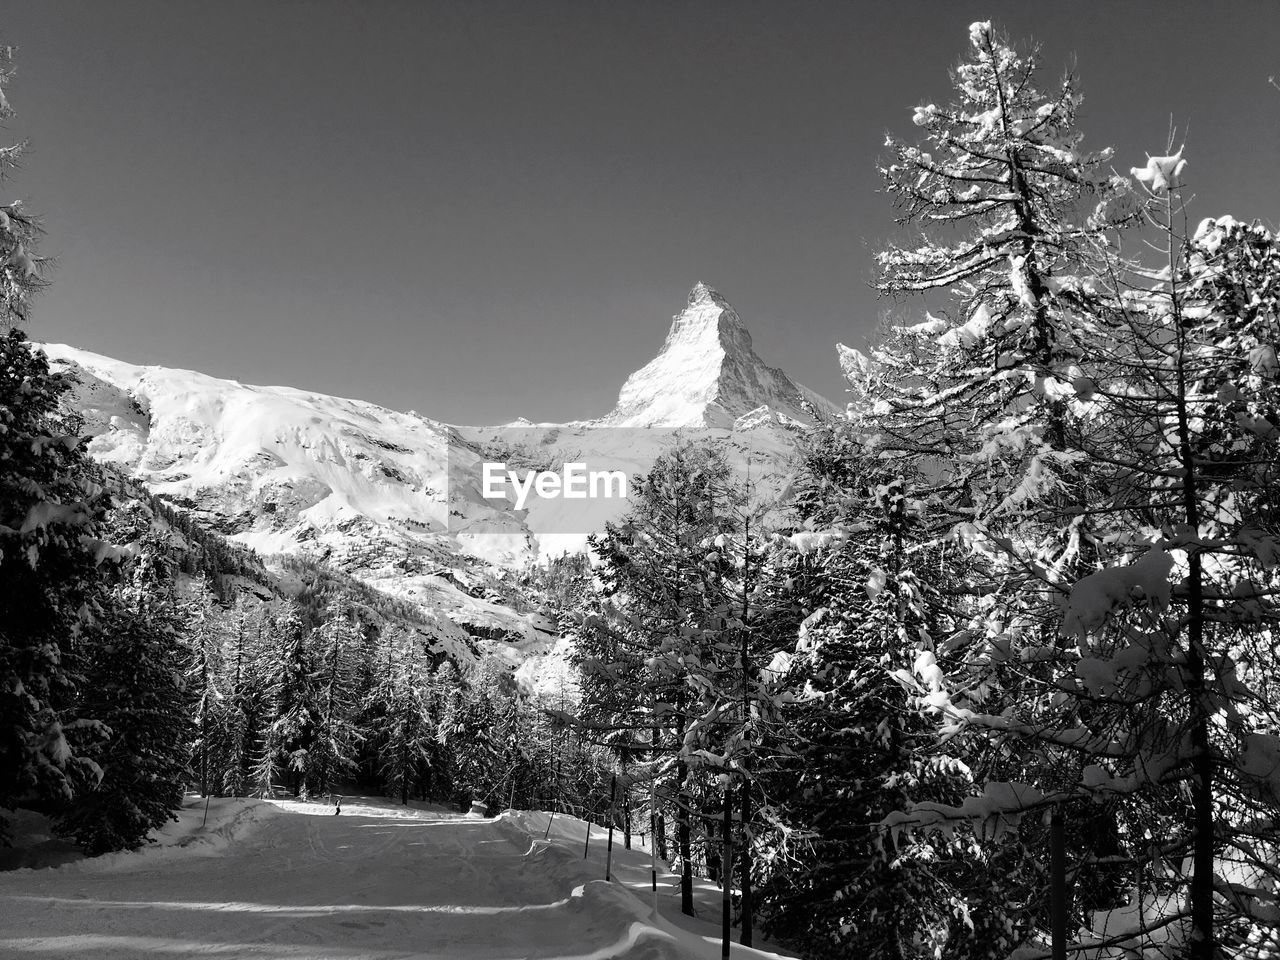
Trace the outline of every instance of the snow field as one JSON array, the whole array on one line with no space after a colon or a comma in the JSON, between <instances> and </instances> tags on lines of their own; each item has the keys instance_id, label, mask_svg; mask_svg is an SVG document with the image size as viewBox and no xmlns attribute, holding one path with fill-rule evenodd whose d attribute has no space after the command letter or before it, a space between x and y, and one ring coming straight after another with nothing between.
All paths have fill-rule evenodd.
<instances>
[{"instance_id":1,"label":"snow field","mask_svg":"<svg viewBox=\"0 0 1280 960\"><path fill-rule=\"evenodd\" d=\"M677 877L660 875L661 919L652 918L649 902L649 855L643 850L624 851L620 832L614 839L615 884L603 881L606 829L593 826L589 856L583 860L584 822L558 815L546 841L547 813L508 812L499 817L474 819L436 808L400 807L380 798L344 797L341 817L326 803L214 799L205 822L204 801L190 796L179 818L139 852L115 854L51 869L25 869L0 873L0 957L103 958L229 957L376 960L408 958L608 960L668 960L718 957L718 889L702 881L697 892L705 921L679 917ZM766 958L778 955L733 945L733 957Z\"/></svg>"}]
</instances>

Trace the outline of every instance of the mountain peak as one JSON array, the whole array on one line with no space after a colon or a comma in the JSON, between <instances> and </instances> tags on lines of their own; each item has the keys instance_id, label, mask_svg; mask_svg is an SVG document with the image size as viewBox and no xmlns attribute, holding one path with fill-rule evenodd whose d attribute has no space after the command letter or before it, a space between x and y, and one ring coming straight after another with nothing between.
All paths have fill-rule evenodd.
<instances>
[{"instance_id":1,"label":"mountain peak","mask_svg":"<svg viewBox=\"0 0 1280 960\"><path fill-rule=\"evenodd\" d=\"M686 309L674 317L664 345L656 357L624 382L615 410L604 420L621 426L695 426L732 427L737 418L764 407L793 419L810 420L800 401L806 400L825 410L835 410L832 404L793 382L783 371L767 366L754 351L751 335L730 303L713 288L700 280L690 291Z\"/></svg>"},{"instance_id":2,"label":"mountain peak","mask_svg":"<svg viewBox=\"0 0 1280 960\"><path fill-rule=\"evenodd\" d=\"M704 282L698 281L691 290L688 296L688 305L691 306L708 304L729 307L728 303L716 290Z\"/></svg>"}]
</instances>

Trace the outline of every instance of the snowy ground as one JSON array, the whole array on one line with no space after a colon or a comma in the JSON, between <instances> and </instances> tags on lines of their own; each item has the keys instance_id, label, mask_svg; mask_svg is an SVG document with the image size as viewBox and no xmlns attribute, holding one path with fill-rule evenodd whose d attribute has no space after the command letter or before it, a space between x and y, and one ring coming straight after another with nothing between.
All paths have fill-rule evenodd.
<instances>
[{"instance_id":1,"label":"snowy ground","mask_svg":"<svg viewBox=\"0 0 1280 960\"><path fill-rule=\"evenodd\" d=\"M587 860L583 858L585 823L557 815L544 842L548 814L511 812L491 819L471 819L436 809L402 808L381 800L345 800L341 817L324 805L216 799L202 827L203 802L192 798L179 821L143 851L68 863L53 869L23 869L0 873L0 957L99 958L106 960L167 957L342 958L532 958L657 960L718 957L718 888L701 881L697 893L703 921L679 916L677 877L660 875L661 920L652 918L648 853L614 848L614 883L604 883L605 830L594 828ZM733 945L733 958L760 958L779 956Z\"/></svg>"}]
</instances>

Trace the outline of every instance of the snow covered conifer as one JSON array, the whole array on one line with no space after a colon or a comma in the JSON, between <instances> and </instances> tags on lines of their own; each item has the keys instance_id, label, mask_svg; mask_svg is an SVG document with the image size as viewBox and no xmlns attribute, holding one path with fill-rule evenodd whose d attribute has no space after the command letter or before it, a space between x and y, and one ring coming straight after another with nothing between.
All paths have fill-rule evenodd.
<instances>
[{"instance_id":1,"label":"snow covered conifer","mask_svg":"<svg viewBox=\"0 0 1280 960\"><path fill-rule=\"evenodd\" d=\"M922 224L925 242L915 247L890 246L880 257L880 290L938 297L923 322L898 327L868 363L866 414L869 445L918 479L919 498L934 528L968 554L951 603L918 644L913 668L899 675L976 768L981 794L947 810L965 810L987 844L1031 843L1025 867L1033 873L1045 839L1035 820L1023 815L1055 809L1098 829L1076 830L1071 843L1082 893L1073 906L1080 921L1086 908L1114 906L1113 868L1096 865L1114 855L1118 833L1133 832L1137 810L1111 796L1104 808L1072 802L1069 785L1106 749L1100 739L1072 739L1084 714L1103 727L1124 718L1124 707L1077 697L1061 670L1072 651L1060 635L1063 584L1089 576L1131 535L1141 511L1108 510L1120 474L1111 467L1127 454L1123 431L1105 427L1106 384L1125 340L1125 323L1114 310L1113 278L1127 270L1114 254L1113 231L1139 222L1144 209L1126 180L1100 170L1109 154L1085 155L1074 127L1078 98L1070 77L1048 97L1035 88L1036 61L1003 42L986 22L970 27L970 53L954 73L956 99L946 107L919 106L914 119L926 137L919 147L892 142L896 159L883 173L906 221ZM913 813L891 812L885 825L944 821L943 804L921 800ZM1017 928L1030 931L1047 919L1048 903L1028 895Z\"/></svg>"},{"instance_id":2,"label":"snow covered conifer","mask_svg":"<svg viewBox=\"0 0 1280 960\"><path fill-rule=\"evenodd\" d=\"M905 224L918 224L923 234L917 246L891 245L877 257L881 272L877 287L888 294L944 292L954 304L943 316L911 329L913 334L970 358L990 373L1016 371L1061 378L1076 353L1055 281L1073 273L1099 234L1134 217L1137 207L1130 201L1128 181L1104 171L1111 152L1085 153L1075 126L1080 96L1071 75L1045 95L1036 87L1037 55L1021 53L984 21L970 26L970 50L953 74L955 100L941 107L932 103L916 108L913 120L924 136L918 146L889 137L892 160L880 170ZM1044 396L1045 385L1032 382L1026 386Z\"/></svg>"},{"instance_id":3,"label":"snow covered conifer","mask_svg":"<svg viewBox=\"0 0 1280 960\"><path fill-rule=\"evenodd\" d=\"M1165 261L1150 268L1136 263L1098 279L1095 308L1109 335L1090 355L1090 388L1079 452L1091 462L1091 499L1077 507L1097 532L1087 567L1029 567L1057 603L1012 610L980 601L934 660L915 670L919 698L956 738L982 736L1002 754L1031 762L992 767L979 795L953 806L925 804L886 819L887 826L941 828L965 818L1007 835L1035 815L1056 807L1073 821L1109 825L1105 860L1089 842L1069 851L1082 898L1095 894L1101 874L1121 867L1134 886L1119 903L1095 903L1094 917L1134 918L1114 941L1130 946L1157 933L1170 949L1204 960L1280 937L1280 852L1269 826L1279 818L1280 715L1275 706L1274 636L1280 535L1274 477L1280 451L1280 241L1267 229L1226 218L1207 219L1188 237L1174 197L1181 154L1149 160L1152 222L1166 240Z\"/></svg>"},{"instance_id":4,"label":"snow covered conifer","mask_svg":"<svg viewBox=\"0 0 1280 960\"><path fill-rule=\"evenodd\" d=\"M316 720L315 741L307 756L306 773L311 794L321 794L329 791L334 780L353 770L359 732L354 721L356 711L355 690L358 668L359 634L347 611L339 608L331 608L323 623L313 633L311 639L315 668L313 676Z\"/></svg>"},{"instance_id":5,"label":"snow covered conifer","mask_svg":"<svg viewBox=\"0 0 1280 960\"><path fill-rule=\"evenodd\" d=\"M105 571L99 562L111 551L102 540L107 496L94 480L95 470L79 447L75 424L58 411L66 381L50 372L44 355L33 350L22 332L14 328L0 336L0 807L37 806L68 801L79 786L95 781L98 773L92 762L74 756L63 728L79 690L78 659L84 633L98 614L106 585Z\"/></svg>"},{"instance_id":6,"label":"snow covered conifer","mask_svg":"<svg viewBox=\"0 0 1280 960\"><path fill-rule=\"evenodd\" d=\"M858 958L876 956L968 955L958 945L969 937L996 953L1013 947L1006 901L1017 901L1026 889L1017 854L979 846L960 835L945 841L918 838L887 846L876 821L914 801L952 799L968 787L963 766L936 744L932 725L913 711L894 673L909 669L964 565L954 549L938 542L904 476L890 475L864 445L860 426L845 422L816 431L795 488L796 519L806 527L789 539L787 562L777 565L774 590L791 599L800 622L794 655L778 662L789 696L780 706L788 749L763 776L782 840L764 857L761 912L767 932L813 956Z\"/></svg>"},{"instance_id":7,"label":"snow covered conifer","mask_svg":"<svg viewBox=\"0 0 1280 960\"><path fill-rule=\"evenodd\" d=\"M1110 269L1115 231L1139 220L1142 208L1126 179L1102 170L1111 153L1086 154L1074 122L1080 98L1070 75L1048 95L1036 88L1037 60L1004 41L988 22L970 26L968 54L953 73L954 99L948 104L917 107L914 119L924 138L918 146L890 139L894 157L882 174L905 222L921 227L918 246L891 245L879 255L879 289L889 294L921 294L933 298L922 322L897 326L861 366L866 442L899 473L917 478L915 493L935 529L967 548L976 567L987 569L959 586L980 610L981 634L999 635L1015 622L1023 629L1052 633L1053 581L1090 570L1101 537L1096 516L1079 508L1098 493L1088 443L1093 367L1111 347L1110 322L1097 302L1097 279ZM1022 695L1009 689L1010 704Z\"/></svg>"},{"instance_id":8,"label":"snow covered conifer","mask_svg":"<svg viewBox=\"0 0 1280 960\"><path fill-rule=\"evenodd\" d=\"M227 622L228 632L223 660L223 681L225 697L220 734L222 741L220 781L214 787L224 795L240 797L250 794L253 760L259 747L266 704L258 673L261 663L264 613L253 614L241 598L233 609Z\"/></svg>"},{"instance_id":9,"label":"snow covered conifer","mask_svg":"<svg viewBox=\"0 0 1280 960\"><path fill-rule=\"evenodd\" d=\"M640 484L629 515L591 542L602 561L599 571L606 599L584 621L579 656L585 714L595 712L602 722L624 731L646 730L650 755L645 775L659 779L675 809L682 873L682 910L692 915L692 812L695 774L725 766L704 748L721 729L716 716L737 699L719 697L714 679L736 648L720 644L730 613L724 592L726 560L720 559L714 546L717 536L733 534L735 496L723 451L684 443L658 459ZM621 697L609 687L625 677L639 684L640 696Z\"/></svg>"},{"instance_id":10,"label":"snow covered conifer","mask_svg":"<svg viewBox=\"0 0 1280 960\"><path fill-rule=\"evenodd\" d=\"M399 796L402 804L406 804L417 788L423 788L437 749L437 729L426 662L413 634L403 633L389 639L389 671L377 693L382 709L379 715L379 770L385 790L390 796Z\"/></svg>"},{"instance_id":11,"label":"snow covered conifer","mask_svg":"<svg viewBox=\"0 0 1280 960\"><path fill-rule=\"evenodd\" d=\"M70 805L60 812L55 823L56 832L73 837L90 855L139 846L150 831L175 818L188 774L193 725L188 714L183 669L182 619L163 556L163 544L153 536L146 539L129 578L112 591L107 612L85 638L83 694L76 706L80 713L94 717L105 733L81 748L99 767L103 773L97 785L78 791Z\"/></svg>"},{"instance_id":12,"label":"snow covered conifer","mask_svg":"<svg viewBox=\"0 0 1280 960\"><path fill-rule=\"evenodd\" d=\"M1106 359L1096 401L1109 472L1108 499L1094 506L1109 510L1123 531L1104 567L1071 585L1063 616L1062 633L1079 638L1078 697L1093 707L1078 722L1101 743L1103 717L1114 717L1106 733L1109 749L1084 771L1076 788L1093 794L1143 795L1174 791L1190 798L1190 814L1159 835L1158 857L1185 860L1190 869L1162 884L1186 902L1182 930L1190 957L1205 960L1250 942L1280 942L1280 846L1266 825L1280 818L1276 773L1280 752L1280 713L1275 704L1274 630L1280 614L1274 601L1280 528L1275 479L1280 450L1280 239L1269 230L1226 217L1205 219L1191 237L1184 234L1179 179L1184 163L1181 149L1133 171L1154 196L1149 212L1166 245L1150 289L1114 289L1116 347ZM1223 876L1235 878L1223 897Z\"/></svg>"},{"instance_id":13,"label":"snow covered conifer","mask_svg":"<svg viewBox=\"0 0 1280 960\"><path fill-rule=\"evenodd\" d=\"M493 664L482 664L480 670L466 682L456 682L444 695L440 720L437 729L437 742L450 753L453 797L457 802L466 803L475 800L488 801L504 773L497 734L500 699ZM443 686L455 672L447 661L437 672L437 682Z\"/></svg>"},{"instance_id":14,"label":"snow covered conifer","mask_svg":"<svg viewBox=\"0 0 1280 960\"><path fill-rule=\"evenodd\" d=\"M316 708L315 663L295 607L273 620L268 636L268 649L263 659L264 673L263 682L268 708L264 721L261 753L254 766L255 789L259 795L269 795L274 789L276 777L284 773L289 790L299 796L306 796L309 752L315 743L318 714Z\"/></svg>"},{"instance_id":15,"label":"snow covered conifer","mask_svg":"<svg viewBox=\"0 0 1280 960\"><path fill-rule=\"evenodd\" d=\"M1071 482L1071 403L1083 378L1094 327L1079 309L1078 277L1089 269L1108 232L1133 220L1137 212L1127 180L1104 171L1111 152L1084 153L1075 114L1081 99L1071 76L1046 95L1036 87L1037 59L1006 42L987 22L970 27L970 49L953 74L954 100L917 107L913 118L923 137L918 145L888 138L892 158L880 171L904 223L921 229L918 243L889 245L879 256L878 290L890 295L925 294L938 314L899 328L874 358L882 390L876 395L884 444L919 453L926 450L953 465L952 496L979 521L1057 496L1060 484Z\"/></svg>"},{"instance_id":16,"label":"snow covered conifer","mask_svg":"<svg viewBox=\"0 0 1280 960\"><path fill-rule=\"evenodd\" d=\"M188 663L188 687L193 703L193 717L196 734L194 758L201 796L217 791L223 765L221 732L224 727L224 695L221 689L222 675L222 636L213 592L206 580L200 577L193 582L183 604L189 642Z\"/></svg>"}]
</instances>

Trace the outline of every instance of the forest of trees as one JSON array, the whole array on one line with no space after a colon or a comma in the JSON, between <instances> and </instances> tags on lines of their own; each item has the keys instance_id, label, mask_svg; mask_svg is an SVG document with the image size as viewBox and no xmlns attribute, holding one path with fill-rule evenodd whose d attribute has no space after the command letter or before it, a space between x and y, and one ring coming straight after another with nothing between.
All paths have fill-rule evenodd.
<instances>
[{"instance_id":1,"label":"forest of trees","mask_svg":"<svg viewBox=\"0 0 1280 960\"><path fill-rule=\"evenodd\" d=\"M35 222L17 204L0 208L4 339L0 343L0 808L37 807L91 852L137 846L194 789L206 794L323 796L351 785L396 797L559 810L649 833L682 876L682 907L693 912L693 874L728 875L744 944L756 928L810 957L963 960L1073 956L1280 956L1280 731L1276 627L1280 556L1280 238L1258 222L1190 215L1183 200L1184 152L1172 147L1125 175L1082 146L1074 77L1044 89L1035 54L976 22L944 103L914 109L915 141L890 140L881 174L904 231L877 256L877 287L899 305L869 353L840 348L853 399L846 418L807 430L786 504L765 503L718 446L683 442L662 455L635 488L628 515L591 539L591 553L494 582L495 596L554 616L572 644L573 683L552 699L528 697L496 663L464 668L432 649L407 618L370 614L375 598L312 566L302 596L273 596L255 561L164 504L131 497L82 451L63 380L25 340L29 301L45 280ZM263 597L232 589L229 575L261 584ZM1 174L21 153L0 150Z\"/></svg>"},{"instance_id":2,"label":"forest of trees","mask_svg":"<svg viewBox=\"0 0 1280 960\"><path fill-rule=\"evenodd\" d=\"M1280 241L1268 227L1227 217L1191 219L1183 200L1184 153L1171 148L1125 176L1112 169L1110 151L1085 152L1075 120L1080 98L1072 76L1042 92L1035 56L976 22L947 102L915 108L916 141L889 140L882 176L908 237L879 253L877 287L908 316L914 294L927 305L923 318L886 326L870 354L841 348L853 398L847 419L811 430L786 529L771 529L716 450L679 448L655 465L626 519L595 540L596 584L570 618L582 683L581 726L628 759L639 796L652 787L654 829L687 875L725 805L732 807L743 941L753 922L811 957L1047 957L1068 947L1076 956L1274 956L1280 953L1280 717L1276 712L1277 472L1280 437Z\"/></svg>"}]
</instances>

